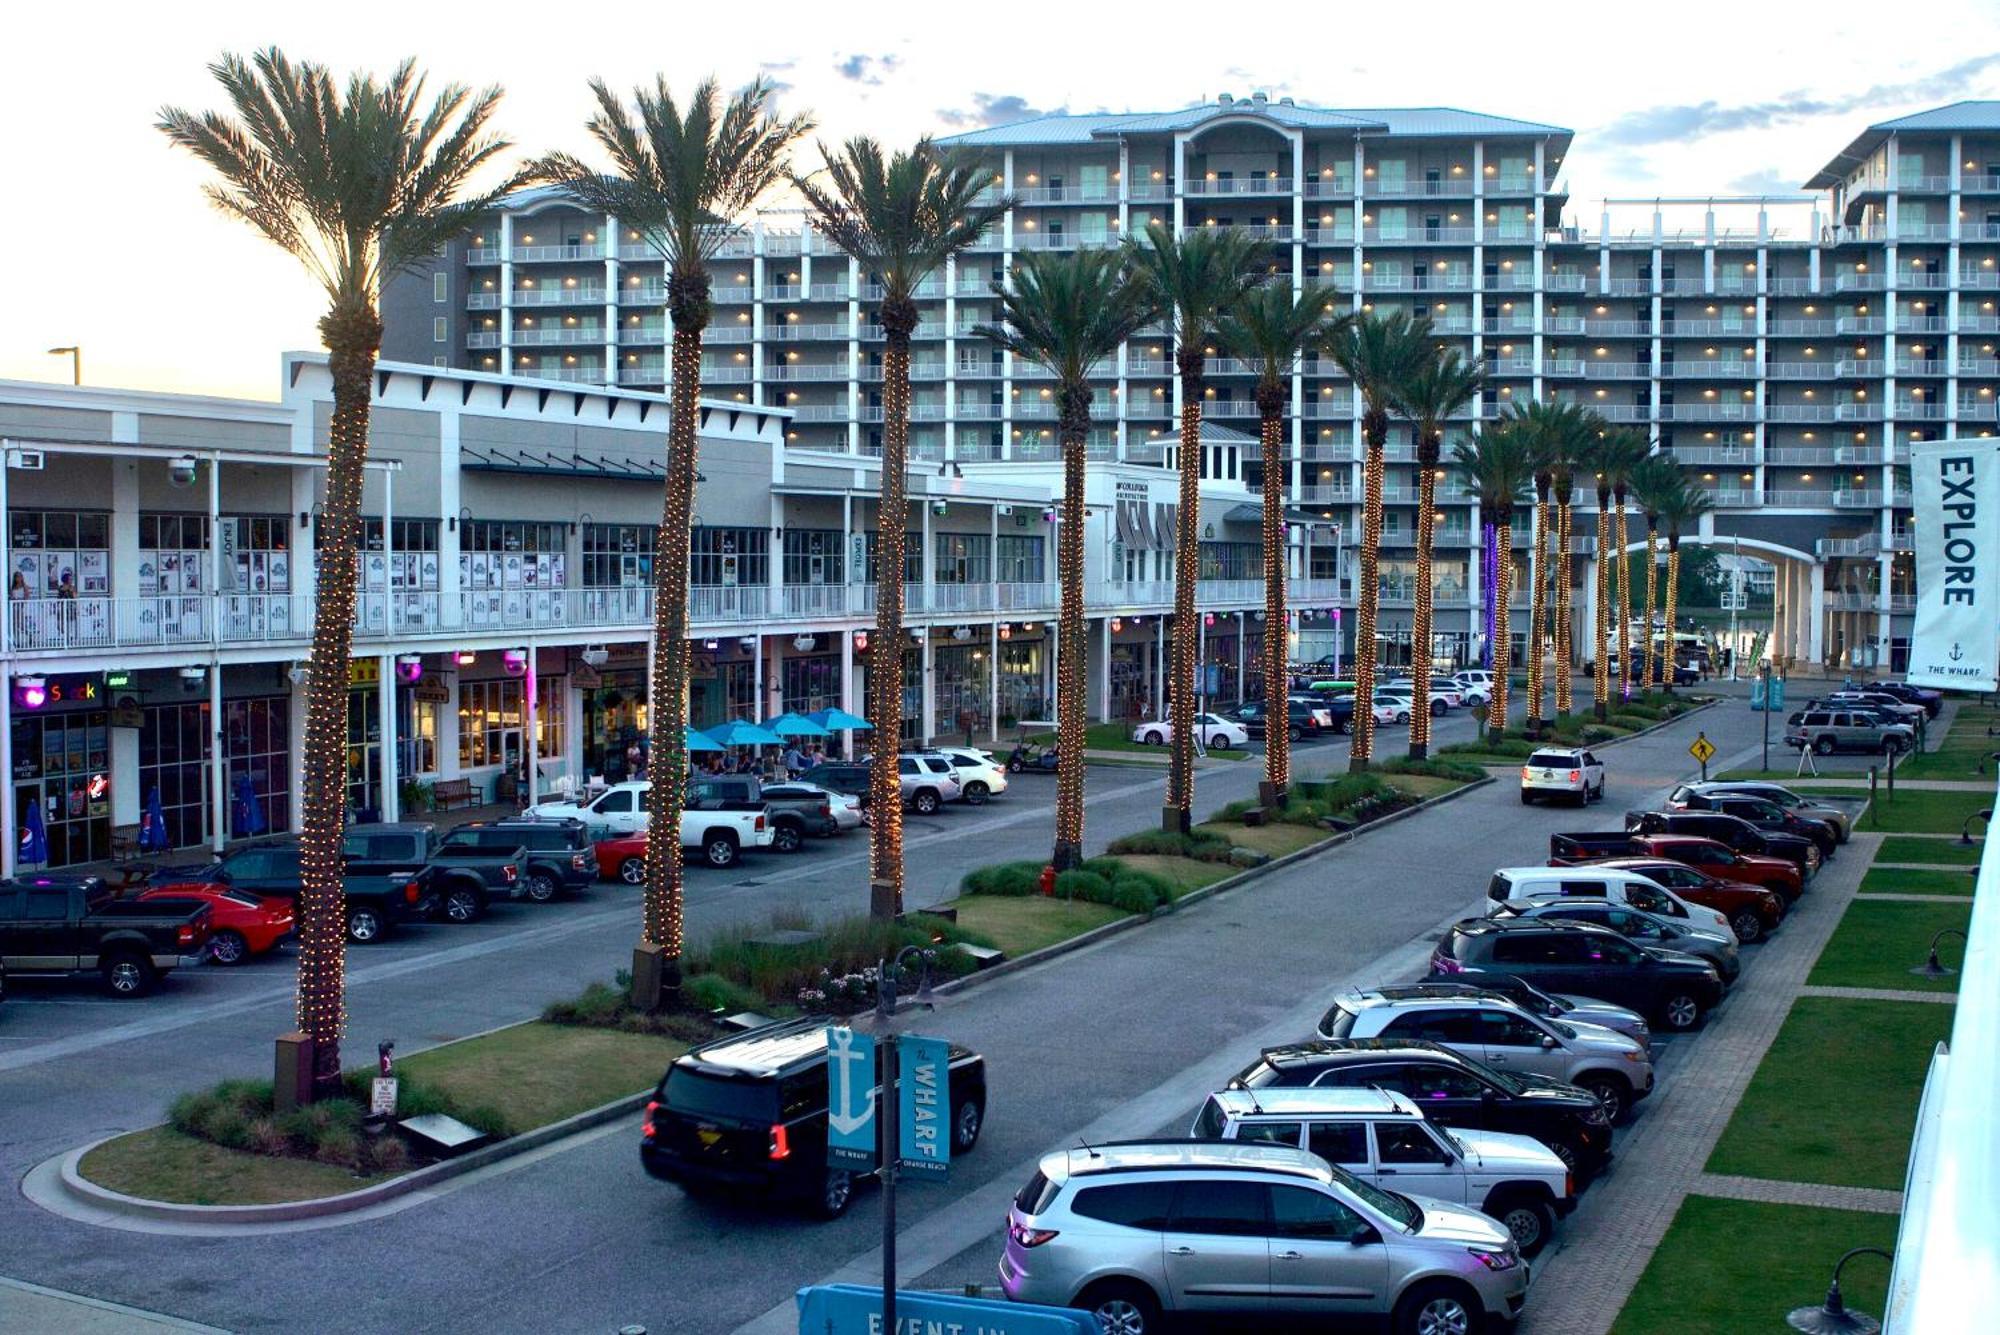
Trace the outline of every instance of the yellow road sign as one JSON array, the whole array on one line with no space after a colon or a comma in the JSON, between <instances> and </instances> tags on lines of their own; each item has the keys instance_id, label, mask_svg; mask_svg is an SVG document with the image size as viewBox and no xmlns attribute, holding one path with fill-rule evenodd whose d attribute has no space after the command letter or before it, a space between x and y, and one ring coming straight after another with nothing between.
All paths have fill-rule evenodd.
<instances>
[{"instance_id":1,"label":"yellow road sign","mask_svg":"<svg viewBox=\"0 0 2000 1335\"><path fill-rule=\"evenodd\" d=\"M1716 752L1714 745L1703 735L1698 735L1689 748L1689 753L1701 764L1706 765Z\"/></svg>"}]
</instances>

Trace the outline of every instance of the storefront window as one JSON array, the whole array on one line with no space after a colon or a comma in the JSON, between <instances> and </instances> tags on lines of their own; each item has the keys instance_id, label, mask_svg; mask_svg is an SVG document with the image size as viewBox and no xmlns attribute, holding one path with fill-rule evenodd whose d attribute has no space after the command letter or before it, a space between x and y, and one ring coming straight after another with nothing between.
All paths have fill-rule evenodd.
<instances>
[{"instance_id":1,"label":"storefront window","mask_svg":"<svg viewBox=\"0 0 2000 1335\"><path fill-rule=\"evenodd\" d=\"M990 582L990 539L984 535L960 534L936 534L936 551L935 580L939 583L961 584Z\"/></svg>"},{"instance_id":2,"label":"storefront window","mask_svg":"<svg viewBox=\"0 0 2000 1335\"><path fill-rule=\"evenodd\" d=\"M838 656L815 655L802 657L788 657L783 660L781 703L784 711L804 714L839 705L840 672Z\"/></svg>"},{"instance_id":3,"label":"storefront window","mask_svg":"<svg viewBox=\"0 0 2000 1335\"><path fill-rule=\"evenodd\" d=\"M935 724L938 734L984 730L988 717L988 666L985 647L955 643L934 647L932 658L933 677L935 684Z\"/></svg>"},{"instance_id":4,"label":"storefront window","mask_svg":"<svg viewBox=\"0 0 2000 1335\"><path fill-rule=\"evenodd\" d=\"M586 774L602 774L612 783L637 776L629 772L628 752L644 734L647 725L646 688L643 669L602 670L600 686L582 693L584 737L583 742L583 761Z\"/></svg>"},{"instance_id":5,"label":"storefront window","mask_svg":"<svg viewBox=\"0 0 2000 1335\"><path fill-rule=\"evenodd\" d=\"M12 510L9 515L12 551L9 584L19 575L29 597L74 597L109 593L110 573L109 513L99 512Z\"/></svg>"},{"instance_id":6,"label":"storefront window","mask_svg":"<svg viewBox=\"0 0 2000 1335\"><path fill-rule=\"evenodd\" d=\"M726 587L766 585L769 578L769 545L767 531L761 528L700 526L692 529L690 536L690 581L692 585Z\"/></svg>"},{"instance_id":7,"label":"storefront window","mask_svg":"<svg viewBox=\"0 0 2000 1335\"><path fill-rule=\"evenodd\" d=\"M438 701L417 699L406 689L399 692L401 713L398 723L398 773L402 778L436 773L438 769L437 743Z\"/></svg>"},{"instance_id":8,"label":"storefront window","mask_svg":"<svg viewBox=\"0 0 2000 1335\"><path fill-rule=\"evenodd\" d=\"M923 547L922 530L906 531L905 540L904 583L921 583L923 579ZM866 535L866 582L873 583L877 581L879 532L871 528Z\"/></svg>"},{"instance_id":9,"label":"storefront window","mask_svg":"<svg viewBox=\"0 0 2000 1335\"><path fill-rule=\"evenodd\" d=\"M784 582L789 585L819 585L843 583L840 565L841 531L837 530L801 530L787 528L783 534L784 556Z\"/></svg>"},{"instance_id":10,"label":"storefront window","mask_svg":"<svg viewBox=\"0 0 2000 1335\"><path fill-rule=\"evenodd\" d=\"M624 587L650 587L653 583L653 562L657 544L657 525L637 525L590 524L583 527L583 586L593 588Z\"/></svg>"},{"instance_id":11,"label":"storefront window","mask_svg":"<svg viewBox=\"0 0 2000 1335\"><path fill-rule=\"evenodd\" d=\"M521 750L522 707L521 683L517 678L477 682L462 682L460 686L459 721L460 766L464 769L518 764Z\"/></svg>"},{"instance_id":12,"label":"storefront window","mask_svg":"<svg viewBox=\"0 0 2000 1335\"><path fill-rule=\"evenodd\" d=\"M1001 642L999 664L1000 712L1003 719L1026 720L1047 720L1053 717L1047 707L1044 674L1044 640L1025 642L1007 641ZM1114 646L1114 675L1116 670L1118 646Z\"/></svg>"},{"instance_id":13,"label":"storefront window","mask_svg":"<svg viewBox=\"0 0 2000 1335\"><path fill-rule=\"evenodd\" d=\"M1207 541L1200 543L1200 579L1241 580L1261 579L1263 573L1260 548L1258 543Z\"/></svg>"},{"instance_id":14,"label":"storefront window","mask_svg":"<svg viewBox=\"0 0 2000 1335\"><path fill-rule=\"evenodd\" d=\"M1041 583L1047 580L1044 562L1045 540L1042 536L1020 535L1003 535L998 538L996 551L997 563L995 578L1002 583ZM1114 557L1114 568L1119 564Z\"/></svg>"},{"instance_id":15,"label":"storefront window","mask_svg":"<svg viewBox=\"0 0 2000 1335\"><path fill-rule=\"evenodd\" d=\"M347 777L347 801L350 817L356 812L379 809L381 776L380 725L377 689L373 685L350 690L348 700Z\"/></svg>"},{"instance_id":16,"label":"storefront window","mask_svg":"<svg viewBox=\"0 0 2000 1335\"><path fill-rule=\"evenodd\" d=\"M560 759L565 755L566 730L566 691L564 679L558 677L537 680L536 714L537 756L541 760Z\"/></svg>"}]
</instances>

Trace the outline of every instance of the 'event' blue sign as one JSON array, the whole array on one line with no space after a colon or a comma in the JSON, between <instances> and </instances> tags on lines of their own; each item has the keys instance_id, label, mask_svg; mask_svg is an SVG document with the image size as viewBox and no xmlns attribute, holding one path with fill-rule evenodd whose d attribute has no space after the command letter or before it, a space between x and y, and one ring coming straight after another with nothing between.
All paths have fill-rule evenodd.
<instances>
[{"instance_id":1,"label":"'event' blue sign","mask_svg":"<svg viewBox=\"0 0 2000 1335\"><path fill-rule=\"evenodd\" d=\"M942 1179L948 1175L950 1152L948 1090L949 1045L944 1040L905 1034L898 1042L898 1164L904 1169L918 1176Z\"/></svg>"},{"instance_id":2,"label":"'event' blue sign","mask_svg":"<svg viewBox=\"0 0 2000 1335\"><path fill-rule=\"evenodd\" d=\"M824 1285L801 1288L796 1295L800 1316L799 1335L1101 1335L1097 1321L1089 1313L1072 1309L897 1290L897 1332L884 1332L882 1324L882 1292L880 1288L849 1285Z\"/></svg>"},{"instance_id":3,"label":"'event' blue sign","mask_svg":"<svg viewBox=\"0 0 2000 1335\"><path fill-rule=\"evenodd\" d=\"M828 1164L869 1172L876 1167L876 1103L877 1085L875 1040L871 1035L859 1034L844 1026L830 1025L827 1030L829 1098L828 1141Z\"/></svg>"}]
</instances>

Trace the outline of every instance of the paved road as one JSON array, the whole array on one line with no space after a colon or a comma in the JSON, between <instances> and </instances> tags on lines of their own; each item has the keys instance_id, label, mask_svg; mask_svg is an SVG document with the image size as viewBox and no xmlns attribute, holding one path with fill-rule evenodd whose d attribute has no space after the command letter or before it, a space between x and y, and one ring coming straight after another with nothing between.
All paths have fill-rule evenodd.
<instances>
[{"instance_id":1,"label":"paved road","mask_svg":"<svg viewBox=\"0 0 2000 1335\"><path fill-rule=\"evenodd\" d=\"M994 1077L988 1135L947 1186L913 1186L904 1197L906 1278L988 1279L995 1222L1036 1155L1080 1132L1097 1138L1179 1129L1201 1094L1265 1042L1301 1035L1338 985L1411 975L1440 924L1478 906L1491 867L1545 857L1547 832L1577 824L1577 812L1520 808L1511 787L1496 785L1105 945L993 983L948 1004L929 1026L986 1052ZM11 1240L3 1269L17 1277L244 1331L292 1327L301 1309L323 1330L609 1331L636 1321L654 1330L725 1331L783 1307L795 1287L851 1266L863 1273L880 1228L872 1195L836 1224L693 1203L637 1171L634 1128L617 1124L595 1138L470 1179L458 1189L380 1219L317 1231L228 1240L113 1234L49 1217L17 1195L0 1201L0 1232ZM289 1006L281 972L227 974L200 1025L146 1033L187 1017L129 1007L101 1013L140 1033L36 1061L55 1039L0 1047L0 1165L13 1176L84 1139L153 1121L175 1089L254 1070ZM463 946L356 959L353 1035L428 1042L515 1019L618 962L631 936L631 906L611 890L517 930L469 928ZM824 863L695 894L696 923L792 902L859 907L859 876ZM1048 816L1000 806L956 813L911 844L915 865L944 854L988 861L1044 842ZM1691 723L1612 750L1610 801L1584 825L1652 796L1686 772ZM1145 827L1158 804L1159 777L1118 769L1092 774L1092 831ZM1203 772L1205 802L1252 790L1255 767ZM1715 712L1702 720L1719 741L1734 727ZM948 885L918 885L917 903L943 897Z\"/></svg>"}]
</instances>

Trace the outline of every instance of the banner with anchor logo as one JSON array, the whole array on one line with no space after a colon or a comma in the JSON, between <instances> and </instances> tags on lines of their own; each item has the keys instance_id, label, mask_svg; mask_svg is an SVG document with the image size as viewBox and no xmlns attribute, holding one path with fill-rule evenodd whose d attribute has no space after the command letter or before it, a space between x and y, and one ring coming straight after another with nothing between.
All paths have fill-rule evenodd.
<instances>
[{"instance_id":1,"label":"banner with anchor logo","mask_svg":"<svg viewBox=\"0 0 2000 1335\"><path fill-rule=\"evenodd\" d=\"M1911 453L1916 598L1907 681L1917 685L1990 692L2000 685L2000 441L1987 438L1916 443Z\"/></svg>"}]
</instances>

